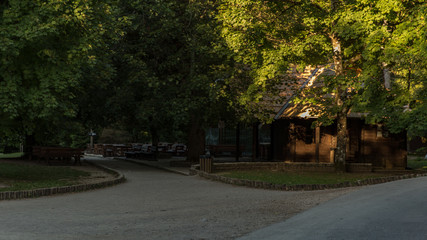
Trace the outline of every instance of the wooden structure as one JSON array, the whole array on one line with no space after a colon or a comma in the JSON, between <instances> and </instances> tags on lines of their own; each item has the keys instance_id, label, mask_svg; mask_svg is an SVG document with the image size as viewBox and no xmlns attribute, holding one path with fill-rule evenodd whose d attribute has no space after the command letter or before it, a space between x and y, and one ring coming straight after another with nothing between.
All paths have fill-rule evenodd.
<instances>
[{"instance_id":1,"label":"wooden structure","mask_svg":"<svg viewBox=\"0 0 427 240\"><path fill-rule=\"evenodd\" d=\"M213 171L213 165L212 158L207 156L201 156L199 160L199 162L200 170L208 173L212 173Z\"/></svg>"},{"instance_id":2,"label":"wooden structure","mask_svg":"<svg viewBox=\"0 0 427 240\"><path fill-rule=\"evenodd\" d=\"M78 164L81 165L81 160L80 162L81 157L84 153L84 149L75 148L57 147L34 146L33 145L32 150L31 159L35 158L39 160L44 160L49 166L52 161L58 161L67 163L72 161L70 160L74 160L74 165Z\"/></svg>"},{"instance_id":3,"label":"wooden structure","mask_svg":"<svg viewBox=\"0 0 427 240\"><path fill-rule=\"evenodd\" d=\"M123 144L94 144L94 146L93 153L101 155L104 157L118 157L125 156L125 152L132 148L133 147Z\"/></svg>"},{"instance_id":4,"label":"wooden structure","mask_svg":"<svg viewBox=\"0 0 427 240\"><path fill-rule=\"evenodd\" d=\"M274 100L264 104L272 107L275 114L273 123L269 125L254 124L253 128L251 152L252 161L284 161L298 163L310 162L315 163L334 163L337 130L336 123L331 125L312 128L312 124L317 118L311 110L320 107L306 104L294 104L295 92L305 93L305 88L322 86L322 82L315 79L322 75L334 75L333 70L326 68L307 68L303 73L292 73L296 79L295 85L290 88L282 87L280 95L284 101L280 104L276 104ZM391 134L380 125L369 125L363 120L364 114L360 113L349 113L347 121L347 130L348 134L346 156L346 161L350 169L358 165L365 169L393 169L400 170L405 169L407 164L406 133ZM220 150L224 147L209 146L211 153ZM239 135L237 130L234 152L239 152L236 147L239 139ZM229 146L229 151L234 151Z\"/></svg>"},{"instance_id":5,"label":"wooden structure","mask_svg":"<svg viewBox=\"0 0 427 240\"><path fill-rule=\"evenodd\" d=\"M337 134L336 123L329 126L312 128L312 123L316 120L317 116L312 114L311 110L319 108L318 106L298 104L294 104L292 100L295 96L289 95L288 99L280 108L274 118L275 120L271 126L271 137L270 154L269 158L280 161L301 162L334 163L334 153L336 145L336 136ZM346 163L352 163L371 164L372 168L391 169L405 169L407 163L406 158L407 154L406 147L406 133L394 134L390 133L380 125L370 125L365 123L363 119L364 114L360 113L349 113L347 120L347 132L348 134L346 156ZM323 68L319 69L310 69L311 74L306 74L299 90L304 95L305 88L321 86L323 82L315 80L322 74L333 75L334 73L331 69Z\"/></svg>"},{"instance_id":6,"label":"wooden structure","mask_svg":"<svg viewBox=\"0 0 427 240\"><path fill-rule=\"evenodd\" d=\"M275 120L273 124L271 151L271 158L275 160L294 162L334 163L334 149L336 145L336 124L324 127L311 128L311 124L315 119L292 118ZM372 164L372 168L395 169L406 169L406 133L392 134L381 128L381 126L365 124L363 120L359 118L348 118L348 135L346 163L363 163Z\"/></svg>"}]
</instances>

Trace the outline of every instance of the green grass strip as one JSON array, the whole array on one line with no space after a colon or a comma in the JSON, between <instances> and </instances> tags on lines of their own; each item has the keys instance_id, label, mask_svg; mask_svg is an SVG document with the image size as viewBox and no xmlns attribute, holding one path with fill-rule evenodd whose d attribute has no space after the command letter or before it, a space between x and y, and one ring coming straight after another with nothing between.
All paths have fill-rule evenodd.
<instances>
[{"instance_id":1,"label":"green grass strip","mask_svg":"<svg viewBox=\"0 0 427 240\"><path fill-rule=\"evenodd\" d=\"M73 185L81 176L90 176L90 173L73 169L69 167L62 167L44 166L24 164L6 163L0 163L0 183L9 187L0 188L0 191L9 191L28 190L40 188L46 188L62 186Z\"/></svg>"},{"instance_id":2,"label":"green grass strip","mask_svg":"<svg viewBox=\"0 0 427 240\"><path fill-rule=\"evenodd\" d=\"M16 153L10 153L6 154L0 153L0 159L19 158L23 156L23 153L22 152L18 152Z\"/></svg>"},{"instance_id":3,"label":"green grass strip","mask_svg":"<svg viewBox=\"0 0 427 240\"><path fill-rule=\"evenodd\" d=\"M275 184L297 185L306 184L335 184L347 182L356 182L362 180L390 176L385 174L365 173L352 173L308 172L275 171L261 170L248 170L246 171L235 171L223 173L220 173L220 175L231 178L259 181Z\"/></svg>"}]
</instances>

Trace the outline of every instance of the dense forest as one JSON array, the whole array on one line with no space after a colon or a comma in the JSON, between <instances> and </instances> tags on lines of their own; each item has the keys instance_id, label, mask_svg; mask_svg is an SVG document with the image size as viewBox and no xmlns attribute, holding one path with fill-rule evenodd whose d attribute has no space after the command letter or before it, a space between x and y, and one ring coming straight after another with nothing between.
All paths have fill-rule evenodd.
<instances>
[{"instance_id":1,"label":"dense forest","mask_svg":"<svg viewBox=\"0 0 427 240\"><path fill-rule=\"evenodd\" d=\"M286 85L289 68L331 64L335 73L311 99L295 99L325 106L319 114L321 124L327 124L336 119L338 126L338 146L337 161L341 161L339 150L345 151L346 119L351 109L368 113L365 121L382 124L392 132L407 131L409 136L425 136L427 131L427 5L424 0L293 0L285 1L263 0L37 0L6 0L0 2L0 137L9 141L70 146L86 145L88 131L109 127L125 130L131 133L135 141L182 141L189 145L189 158L195 158L204 151L204 129L222 120L245 123L257 122L268 123L272 121L271 110L264 100L274 98L278 86ZM335 96L328 101L322 98L326 93Z\"/></svg>"}]
</instances>

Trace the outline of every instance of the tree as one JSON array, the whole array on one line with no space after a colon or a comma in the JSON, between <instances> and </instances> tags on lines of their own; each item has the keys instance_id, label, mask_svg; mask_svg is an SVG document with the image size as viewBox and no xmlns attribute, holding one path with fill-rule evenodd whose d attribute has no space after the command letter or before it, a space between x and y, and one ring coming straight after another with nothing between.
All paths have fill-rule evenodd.
<instances>
[{"instance_id":1,"label":"tree","mask_svg":"<svg viewBox=\"0 0 427 240\"><path fill-rule=\"evenodd\" d=\"M0 9L1 16L0 21L0 119L5 120L0 127L1 134L28 136L35 136L40 139L49 138L50 130L62 125L66 121L74 120L79 110L76 99L79 95L81 84L85 73L84 69L89 69L97 65L99 49L104 47L106 40L110 39L115 33L108 24L113 22L113 10L110 1L50 1L10 0L1 2ZM5 122L14 124L3 124Z\"/></svg>"},{"instance_id":2,"label":"tree","mask_svg":"<svg viewBox=\"0 0 427 240\"><path fill-rule=\"evenodd\" d=\"M115 66L117 67L117 78L115 87L117 94L110 102L113 108L122 108L124 118L116 119L122 125L150 133L154 146L160 139L173 140L187 138L188 150L188 160L195 162L204 151L204 138L203 127L211 120L212 112L213 100L211 92L211 84L215 81L218 70L213 66L221 64L222 55L216 51L215 44L217 38L214 19L215 6L213 1L190 1L186 2L169 0L167 1L123 1L121 5L123 13L133 23L126 29L126 33L116 48Z\"/></svg>"},{"instance_id":3,"label":"tree","mask_svg":"<svg viewBox=\"0 0 427 240\"><path fill-rule=\"evenodd\" d=\"M336 74L332 77L324 77L324 87L313 89L313 99L298 99L302 102L319 105L316 113L323 124L330 124L334 118L337 123L337 139L335 155L336 170L345 171L347 134L346 127L349 110L367 110L369 105L377 105L383 107L390 103L385 97L381 98L374 92L384 88L384 74L395 66L389 57L394 56L392 45L388 38L395 33L398 39L401 35L396 27L405 22L401 27L412 25L411 16L418 11L417 25L419 30L425 23L421 17L426 5L419 1L387 1L383 0L371 1L360 0L352 1L343 0L319 1L241 1L223 0L221 6L220 19L223 25L223 33L228 45L236 54L236 60L248 65L254 81L246 93L250 95L257 89L263 90L267 83L280 78L292 63L302 66L324 64L330 63ZM264 90L255 95L255 101L259 101ZM334 101L325 98L326 94L334 96Z\"/></svg>"},{"instance_id":4,"label":"tree","mask_svg":"<svg viewBox=\"0 0 427 240\"><path fill-rule=\"evenodd\" d=\"M426 43L427 37L423 34L419 34L426 31L426 19L427 7L424 1L402 1L395 5L395 13L384 22L384 31L371 37L368 42L370 49L372 49L371 53L366 55L367 60L366 65L370 64L376 67L377 69L371 67L371 76L382 78L381 72L386 70L389 71L393 81L387 86L368 89L365 93L366 104L372 113L369 120L376 122L383 122L388 129L392 132L400 132L407 129L409 136L425 136L427 132L426 76L426 55L427 57Z\"/></svg>"},{"instance_id":5,"label":"tree","mask_svg":"<svg viewBox=\"0 0 427 240\"><path fill-rule=\"evenodd\" d=\"M295 3L280 1L221 1L218 19L221 25L221 34L225 41L226 47L230 49L230 74L224 79L222 89L220 93L221 97L225 98L241 120L271 122L271 100L276 98L278 93L277 89L291 62L295 55L287 49L292 40L289 24L284 22L296 23Z\"/></svg>"}]
</instances>

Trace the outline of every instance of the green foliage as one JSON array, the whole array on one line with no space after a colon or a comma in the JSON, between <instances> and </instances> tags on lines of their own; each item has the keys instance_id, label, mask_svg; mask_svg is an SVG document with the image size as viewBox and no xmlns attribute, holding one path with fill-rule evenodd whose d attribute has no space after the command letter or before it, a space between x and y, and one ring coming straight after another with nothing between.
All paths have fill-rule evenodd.
<instances>
[{"instance_id":1,"label":"green foliage","mask_svg":"<svg viewBox=\"0 0 427 240\"><path fill-rule=\"evenodd\" d=\"M411 169L418 170L426 170L427 168L427 160L422 156L417 157L415 156L409 156L408 159L407 167Z\"/></svg>"},{"instance_id":2,"label":"green foliage","mask_svg":"<svg viewBox=\"0 0 427 240\"><path fill-rule=\"evenodd\" d=\"M294 9L294 4L283 1L221 1L217 18L220 24L221 34L225 41L225 46L230 52L230 72L218 86L220 99L225 99L232 110L236 111L237 119L251 121L257 120L270 123L273 109L271 100L277 98L277 87L281 82L281 76L285 75L290 62L298 57L299 53L290 51L290 46L294 42L294 29L292 24L299 25L298 17ZM303 45L299 45L300 49L304 49Z\"/></svg>"},{"instance_id":3,"label":"green foliage","mask_svg":"<svg viewBox=\"0 0 427 240\"><path fill-rule=\"evenodd\" d=\"M343 72L340 76L324 75L321 79L325 85L312 87L306 94L311 97L295 99L303 103L321 106L317 113L323 123L330 123L339 112L369 112L368 121L385 123L392 132L408 130L411 135L425 135L427 131L427 102L426 85L427 63L426 6L424 1L374 0L347 0L337 1L303 0L292 1L254 0L188 1L166 0L54 1L10 0L0 3L0 136L15 136L34 135L40 143L59 145L83 146L88 139L86 134L91 128L99 130L106 126L122 128L134 133L134 140L147 136L147 131L155 138L185 140L190 124L204 126L214 124L220 119L250 122L256 121L271 122L275 110L272 106L280 102L278 86L289 89L294 83L286 77L291 66L297 66L300 70L307 66L324 66L334 61L332 38L340 42ZM392 73L392 85L389 90L383 83L385 70ZM341 103L330 97L339 94ZM338 68L330 64L329 69Z\"/></svg>"},{"instance_id":4,"label":"green foliage","mask_svg":"<svg viewBox=\"0 0 427 240\"><path fill-rule=\"evenodd\" d=\"M78 114L78 99L80 92L81 81L84 79L85 73L99 64L99 54L105 47L107 41L114 38L119 33L111 27L114 9L110 5L111 1L50 1L10 0L1 5L0 36L0 119L4 120L0 126L0 134L9 135L44 134L44 131L56 127L64 122L73 120Z\"/></svg>"},{"instance_id":5,"label":"green foliage","mask_svg":"<svg viewBox=\"0 0 427 240\"><path fill-rule=\"evenodd\" d=\"M191 1L187 2L175 1L125 1L120 4L122 12L130 22L121 41L114 47L116 54L114 58L114 64L117 69L117 76L113 86L115 94L107 102L115 116L121 116L115 120L118 124L127 126L129 131L138 132L150 132L156 138L168 139L171 141L184 139L186 130L192 116L200 116L204 125L211 120L212 113L216 110L206 110L215 108L214 101L211 92L211 84L215 81L218 69L213 66L221 64L222 56L216 50L215 44L218 38L213 19L215 12L214 2L208 1Z\"/></svg>"},{"instance_id":6,"label":"green foliage","mask_svg":"<svg viewBox=\"0 0 427 240\"><path fill-rule=\"evenodd\" d=\"M0 158L7 159L19 158L23 156L23 153L17 152L16 153L0 154Z\"/></svg>"},{"instance_id":7,"label":"green foliage","mask_svg":"<svg viewBox=\"0 0 427 240\"><path fill-rule=\"evenodd\" d=\"M381 48L376 56L371 55L367 64L371 64L375 67L370 67L370 74L374 79L375 75L375 71L382 71L378 63L382 61L393 74L393 80L391 89L385 89L378 86L367 91L364 97L367 101L367 105L372 111L371 119L378 121L382 118L392 132L398 132L406 129L410 135L417 136L424 136L427 132L427 126L426 81L427 37L425 34L419 34L426 31L426 18L427 8L422 2L414 1L403 1L402 4L398 4L399 8L392 8L399 12L394 14L395 18L391 19L389 24L387 24L387 32L383 38ZM376 41L370 38L368 43ZM373 60L377 62L376 66L372 64Z\"/></svg>"},{"instance_id":8,"label":"green foliage","mask_svg":"<svg viewBox=\"0 0 427 240\"><path fill-rule=\"evenodd\" d=\"M329 124L338 112L351 110L355 112L369 112L368 122L385 122L393 133L408 129L411 134L420 135L425 134L426 128L425 78L426 40L426 28L426 5L421 1L392 1L384 0L368 1L364 0L348 1L240 1L222 0L218 19L222 25L222 34L229 48L233 51L233 59L240 64L235 73L245 72L246 84L237 91L231 92L236 95L241 106L248 107L253 103L261 102L266 92L267 81L271 83L284 74L291 63L301 66L332 63L333 54L331 36L336 36L340 44L344 72L342 76L322 76L323 87L316 86L309 90L304 98L295 99L302 103L320 106L315 114L320 115L320 121ZM391 90L384 87L384 70L391 71L393 85ZM336 104L329 96L338 94L341 90L340 99L344 104ZM241 82L236 75L225 85L229 86L231 81Z\"/></svg>"}]
</instances>

